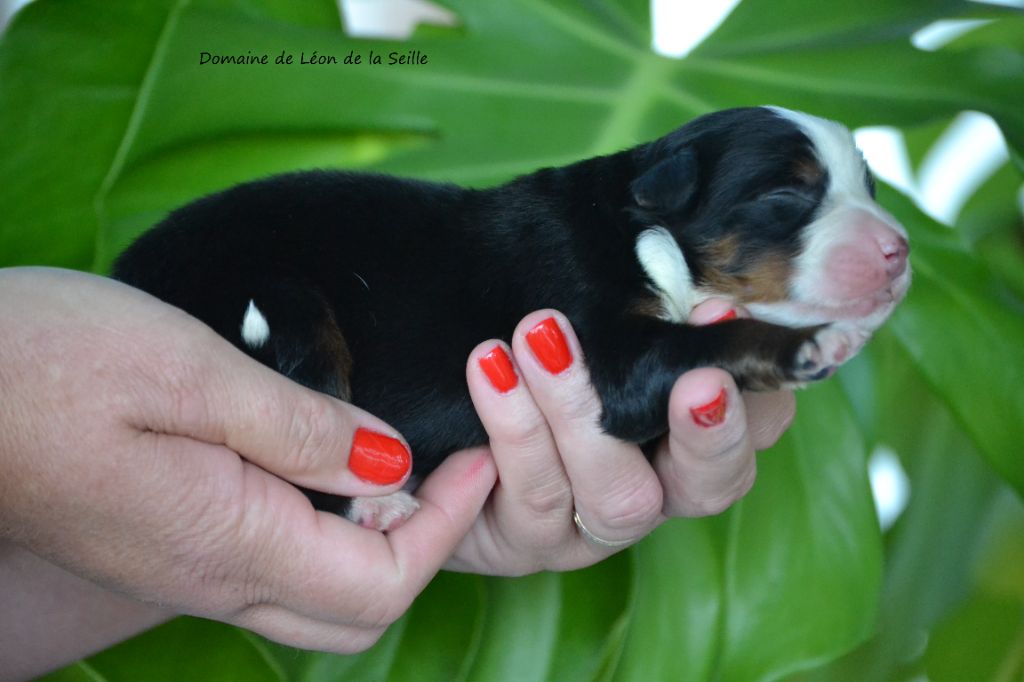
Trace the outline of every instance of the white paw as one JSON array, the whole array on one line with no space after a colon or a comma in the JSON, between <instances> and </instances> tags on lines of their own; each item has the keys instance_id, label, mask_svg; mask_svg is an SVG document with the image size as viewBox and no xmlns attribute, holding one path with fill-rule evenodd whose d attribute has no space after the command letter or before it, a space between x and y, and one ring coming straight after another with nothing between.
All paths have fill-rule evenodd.
<instances>
[{"instance_id":1,"label":"white paw","mask_svg":"<svg viewBox=\"0 0 1024 682\"><path fill-rule=\"evenodd\" d=\"M795 373L799 381L814 381L824 379L832 375L840 365L855 355L863 346L869 337L870 333L860 328L844 327L832 325L817 332L814 338L803 343L796 354L795 363Z\"/></svg>"},{"instance_id":2,"label":"white paw","mask_svg":"<svg viewBox=\"0 0 1024 682\"><path fill-rule=\"evenodd\" d=\"M349 508L345 515L351 521L367 528L383 531L395 530L411 517L414 512L419 509L420 505L416 498L403 490L390 495L375 497L360 497L352 498Z\"/></svg>"}]
</instances>

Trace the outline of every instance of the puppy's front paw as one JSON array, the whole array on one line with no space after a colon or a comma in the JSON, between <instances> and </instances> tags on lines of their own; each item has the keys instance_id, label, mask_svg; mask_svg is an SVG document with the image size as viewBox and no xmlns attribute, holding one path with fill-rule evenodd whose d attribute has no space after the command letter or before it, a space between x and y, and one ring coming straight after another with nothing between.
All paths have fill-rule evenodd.
<instances>
[{"instance_id":1,"label":"puppy's front paw","mask_svg":"<svg viewBox=\"0 0 1024 682\"><path fill-rule=\"evenodd\" d=\"M840 365L857 353L864 344L869 336L868 332L860 329L833 325L821 329L811 338L802 343L796 353L793 366L793 376L800 383L824 379L832 375Z\"/></svg>"},{"instance_id":2,"label":"puppy's front paw","mask_svg":"<svg viewBox=\"0 0 1024 682\"><path fill-rule=\"evenodd\" d=\"M348 519L364 527L381 531L395 530L411 517L414 512L421 506L414 496L404 491L400 491L390 495L375 497L359 497L353 498L345 515Z\"/></svg>"}]
</instances>

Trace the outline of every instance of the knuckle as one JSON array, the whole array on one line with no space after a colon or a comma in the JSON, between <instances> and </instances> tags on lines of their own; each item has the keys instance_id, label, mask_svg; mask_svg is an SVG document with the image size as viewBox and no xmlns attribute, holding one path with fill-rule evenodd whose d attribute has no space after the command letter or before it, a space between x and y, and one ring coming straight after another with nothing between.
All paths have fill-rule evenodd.
<instances>
[{"instance_id":1,"label":"knuckle","mask_svg":"<svg viewBox=\"0 0 1024 682\"><path fill-rule=\"evenodd\" d=\"M515 572L522 575L538 570L546 565L552 557L560 554L566 546L567 541L573 531L571 512L567 511L564 513L540 518L531 525L528 534L524 534L518 543L523 551L517 559L521 564Z\"/></svg>"},{"instance_id":2,"label":"knuckle","mask_svg":"<svg viewBox=\"0 0 1024 682\"><path fill-rule=\"evenodd\" d=\"M795 398L792 392L785 391L775 394L767 395L759 399L767 404L759 410L748 410L751 438L754 448L760 450L770 447L779 440L792 424L795 418L796 411Z\"/></svg>"},{"instance_id":3,"label":"knuckle","mask_svg":"<svg viewBox=\"0 0 1024 682\"><path fill-rule=\"evenodd\" d=\"M556 474L549 477L545 480L531 481L531 487L521 493L520 499L522 503L533 517L542 519L563 516L570 513L572 502L572 494L562 473L559 469Z\"/></svg>"},{"instance_id":4,"label":"knuckle","mask_svg":"<svg viewBox=\"0 0 1024 682\"><path fill-rule=\"evenodd\" d=\"M684 507L683 515L690 517L698 517L713 516L723 513L748 493L752 487L756 477L756 467L752 465L738 475L727 489L716 495L697 495L692 497Z\"/></svg>"},{"instance_id":5,"label":"knuckle","mask_svg":"<svg viewBox=\"0 0 1024 682\"><path fill-rule=\"evenodd\" d=\"M722 513L728 509L737 500L732 495L713 498L705 498L692 501L687 507L688 513L685 515L696 518L711 516L715 516Z\"/></svg>"},{"instance_id":6,"label":"knuckle","mask_svg":"<svg viewBox=\"0 0 1024 682\"><path fill-rule=\"evenodd\" d=\"M158 409L149 411L156 419L167 423L154 426L173 426L201 431L208 427L212 418L212 409L203 377L208 375L202 366L202 362L189 359L192 354L186 345L181 348L168 348L157 345L153 349L152 359L146 361L162 369L155 377L150 371L136 371L130 375L137 383L135 392L128 392L134 403L125 407L131 411L137 410L139 404L157 405Z\"/></svg>"},{"instance_id":7,"label":"knuckle","mask_svg":"<svg viewBox=\"0 0 1024 682\"><path fill-rule=\"evenodd\" d=\"M383 627L381 628L370 628L358 630L346 636L344 641L340 642L336 649L336 653L347 655L363 653L374 646L388 629Z\"/></svg>"},{"instance_id":8,"label":"knuckle","mask_svg":"<svg viewBox=\"0 0 1024 682\"><path fill-rule=\"evenodd\" d=\"M416 592L407 586L396 569L395 571L388 570L378 572L373 587L358 594L352 595L344 601L358 603L358 609L351 621L358 627L382 632L393 623L402 617L412 604L416 596Z\"/></svg>"},{"instance_id":9,"label":"knuckle","mask_svg":"<svg viewBox=\"0 0 1024 682\"><path fill-rule=\"evenodd\" d=\"M601 412L601 405L590 385L583 387L565 387L569 389L557 396L555 407L558 417L568 422L579 424L581 423L590 428L599 428L599 424Z\"/></svg>"},{"instance_id":10,"label":"knuckle","mask_svg":"<svg viewBox=\"0 0 1024 682\"><path fill-rule=\"evenodd\" d=\"M288 447L282 457L282 465L289 472L314 472L326 463L328 452L338 449L340 435L335 427L335 416L330 406L326 401L311 396L292 407L287 433Z\"/></svg>"},{"instance_id":11,"label":"knuckle","mask_svg":"<svg viewBox=\"0 0 1024 682\"><path fill-rule=\"evenodd\" d=\"M664 493L659 481L652 475L614 492L594 506L593 514L598 518L602 528L614 531L620 530L625 531L649 527L660 514L663 507Z\"/></svg>"},{"instance_id":12,"label":"knuckle","mask_svg":"<svg viewBox=\"0 0 1024 682\"><path fill-rule=\"evenodd\" d=\"M196 564L196 578L219 596L228 613L241 613L280 602L280 584L275 578L275 568L280 565L274 550L276 536L266 523L268 506L265 478L249 476L245 482L244 504L223 505L223 497L210 496L213 518L207 522L194 524L198 538L194 544L205 546L205 558Z\"/></svg>"},{"instance_id":13,"label":"knuckle","mask_svg":"<svg viewBox=\"0 0 1024 682\"><path fill-rule=\"evenodd\" d=\"M499 414L491 415L487 420L487 429L492 441L500 442L518 450L524 450L530 452L540 451L550 447L550 432L546 421L539 411L533 409L528 411L524 410L511 410Z\"/></svg>"},{"instance_id":14,"label":"knuckle","mask_svg":"<svg viewBox=\"0 0 1024 682\"><path fill-rule=\"evenodd\" d=\"M700 443L688 443L683 451L688 452L689 456L704 466L712 468L729 465L731 456L742 451L753 451L750 442L750 436L746 424L740 420L731 420L715 431L704 435L704 440Z\"/></svg>"},{"instance_id":15,"label":"knuckle","mask_svg":"<svg viewBox=\"0 0 1024 682\"><path fill-rule=\"evenodd\" d=\"M199 514L190 514L191 520L189 534L181 545L189 548L183 565L187 566L186 580L202 598L206 608L215 613L228 614L241 612L254 605L268 601L259 582L252 573L252 567L258 566L260 562L242 559L237 544L238 527L242 522L237 519L210 520L213 514L204 512Z\"/></svg>"}]
</instances>

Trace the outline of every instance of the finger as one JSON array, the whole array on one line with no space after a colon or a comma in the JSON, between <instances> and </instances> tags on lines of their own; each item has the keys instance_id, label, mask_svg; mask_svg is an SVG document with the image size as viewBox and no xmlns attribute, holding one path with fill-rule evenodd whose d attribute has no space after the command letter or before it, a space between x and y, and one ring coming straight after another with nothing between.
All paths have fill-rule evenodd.
<instances>
[{"instance_id":1,"label":"finger","mask_svg":"<svg viewBox=\"0 0 1024 682\"><path fill-rule=\"evenodd\" d=\"M299 385L241 353L222 338L182 313L181 326L188 330L184 340L164 350L163 366L167 368L159 383L146 392L151 398L138 406L142 428L226 446L252 462L297 485L346 496L371 496L392 493L403 485L411 466L411 453L399 434L386 423L358 408Z\"/></svg>"},{"instance_id":2,"label":"finger","mask_svg":"<svg viewBox=\"0 0 1024 682\"><path fill-rule=\"evenodd\" d=\"M796 401L793 391L783 390L766 393L750 392L743 394L751 440L754 449L759 451L769 448L774 445L794 421L796 409Z\"/></svg>"},{"instance_id":3,"label":"finger","mask_svg":"<svg viewBox=\"0 0 1024 682\"><path fill-rule=\"evenodd\" d=\"M371 628L333 624L310 618L273 604L260 604L244 611L236 617L229 619L230 623L246 629L284 645L307 650L321 651L346 655L362 652L374 645L387 629L383 626Z\"/></svg>"},{"instance_id":4,"label":"finger","mask_svg":"<svg viewBox=\"0 0 1024 682\"><path fill-rule=\"evenodd\" d=\"M278 577L269 584L270 602L324 622L371 628L385 627L402 615L412 601L434 576L475 521L495 482L496 472L488 450L479 449L457 453L448 458L426 480L416 494L422 506L402 527L385 534L363 528L330 514L317 512L315 518L297 522L289 519L287 535L274 537L275 547L270 553L273 570L266 574Z\"/></svg>"},{"instance_id":5,"label":"finger","mask_svg":"<svg viewBox=\"0 0 1024 682\"><path fill-rule=\"evenodd\" d=\"M754 452L746 426L745 408L734 382L726 372L718 369L702 368L685 373L677 382L672 392L669 405L670 435L659 447L654 459L654 465L665 491L665 514L671 516L705 516L719 513L745 494L752 486L756 473Z\"/></svg>"},{"instance_id":6,"label":"finger","mask_svg":"<svg viewBox=\"0 0 1024 682\"><path fill-rule=\"evenodd\" d=\"M747 392L743 396L747 412L751 441L755 450L763 450L773 445L790 426L795 416L795 398L792 391L783 390L769 393ZM689 324L699 325L714 324L732 319L749 317L749 313L743 308L736 306L726 299L712 298L701 303L692 310L688 320Z\"/></svg>"},{"instance_id":7,"label":"finger","mask_svg":"<svg viewBox=\"0 0 1024 682\"><path fill-rule=\"evenodd\" d=\"M721 298L712 298L700 303L691 310L687 323L693 325L704 325L725 322L738 317L747 317L746 312L734 305L731 301Z\"/></svg>"},{"instance_id":8,"label":"finger","mask_svg":"<svg viewBox=\"0 0 1024 682\"><path fill-rule=\"evenodd\" d=\"M478 345L471 353L467 365L467 382L475 408L486 430L501 484L495 491L494 499L504 524L503 532L517 539L530 539L532 544L546 545L550 542L562 542L569 529L563 522L571 514L572 496L569 483L546 419L533 399L528 386L521 379L508 346L493 340Z\"/></svg>"},{"instance_id":9,"label":"finger","mask_svg":"<svg viewBox=\"0 0 1024 682\"><path fill-rule=\"evenodd\" d=\"M518 326L513 338L513 350L531 394L546 417L570 480L576 508L586 527L596 536L612 542L635 538L650 530L659 517L662 504L661 486L639 448L606 434L600 426L601 403L591 383L579 343L566 318L556 311L542 310L528 315Z\"/></svg>"}]
</instances>

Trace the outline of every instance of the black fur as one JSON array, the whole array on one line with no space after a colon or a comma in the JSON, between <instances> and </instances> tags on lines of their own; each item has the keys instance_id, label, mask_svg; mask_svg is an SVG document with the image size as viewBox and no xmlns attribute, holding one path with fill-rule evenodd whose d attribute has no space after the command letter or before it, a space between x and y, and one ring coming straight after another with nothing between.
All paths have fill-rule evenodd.
<instances>
[{"instance_id":1,"label":"black fur","mask_svg":"<svg viewBox=\"0 0 1024 682\"><path fill-rule=\"evenodd\" d=\"M666 431L668 393L679 374L699 365L723 366L745 387L768 388L803 379L794 363L796 351L813 333L746 319L698 329L638 313L637 302L653 300L649 281L634 252L637 235L654 224L667 227L680 244L696 277L707 276L706 250L730 236L738 237L737 273L768 252L793 257L824 190L825 179L810 185L793 171L795 158L813 159L810 141L792 124L764 109L740 109L704 116L652 144L558 168L543 169L493 189L475 190L377 175L322 171L288 174L237 186L180 208L139 239L117 261L113 275L191 313L258 360L315 389L351 400L396 427L412 447L415 476L422 477L452 451L487 441L465 386L464 368L469 350L486 338L508 339L519 320L530 311L551 306L566 314L579 337L603 408L602 427L613 435L634 442L646 442ZM251 350L240 339L240 322L252 298L271 326L268 344ZM316 339L333 325L340 329L352 360L348 388L339 363Z\"/></svg>"}]
</instances>

